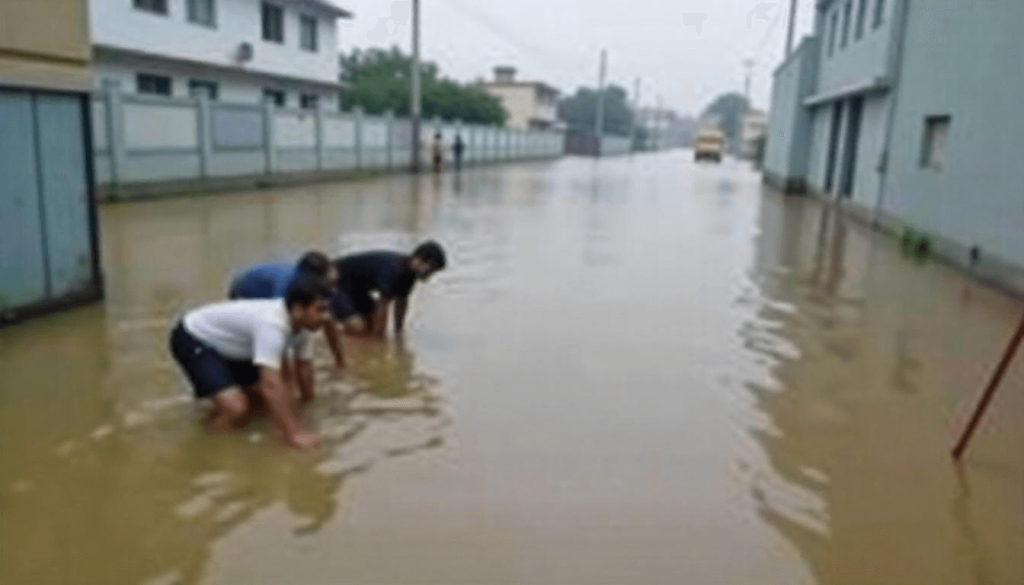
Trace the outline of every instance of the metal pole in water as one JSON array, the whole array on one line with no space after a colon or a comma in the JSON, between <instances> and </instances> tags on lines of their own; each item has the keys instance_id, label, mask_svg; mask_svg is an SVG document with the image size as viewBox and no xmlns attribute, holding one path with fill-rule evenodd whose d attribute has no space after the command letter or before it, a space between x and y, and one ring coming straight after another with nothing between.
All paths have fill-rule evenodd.
<instances>
[{"instance_id":1,"label":"metal pole in water","mask_svg":"<svg viewBox=\"0 0 1024 585\"><path fill-rule=\"evenodd\" d=\"M966 427L955 447L952 451L953 458L959 461L990 403L998 386L1010 364L1024 337L1024 317L1009 343Z\"/></svg>"}]
</instances>

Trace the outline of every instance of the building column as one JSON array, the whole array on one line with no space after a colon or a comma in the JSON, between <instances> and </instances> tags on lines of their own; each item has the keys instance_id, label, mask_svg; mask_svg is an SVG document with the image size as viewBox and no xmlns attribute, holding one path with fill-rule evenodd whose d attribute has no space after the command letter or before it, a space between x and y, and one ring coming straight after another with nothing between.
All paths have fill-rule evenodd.
<instances>
[{"instance_id":1,"label":"building column","mask_svg":"<svg viewBox=\"0 0 1024 585\"><path fill-rule=\"evenodd\" d=\"M108 87L104 95L105 99L107 128L110 164L110 185L116 187L121 181L123 172L125 168L126 152L124 130L123 102L120 90L115 87Z\"/></svg>"},{"instance_id":2,"label":"building column","mask_svg":"<svg viewBox=\"0 0 1024 585\"><path fill-rule=\"evenodd\" d=\"M274 124L274 112L275 106L269 101L263 104L263 119L265 166L267 175L274 173L276 169L276 150Z\"/></svg>"},{"instance_id":3,"label":"building column","mask_svg":"<svg viewBox=\"0 0 1024 585\"><path fill-rule=\"evenodd\" d=\"M364 140L365 136L364 131L364 110L358 106L353 109L354 115L355 143L355 165L356 169L362 169L364 162L364 153L365 147Z\"/></svg>"},{"instance_id":4,"label":"building column","mask_svg":"<svg viewBox=\"0 0 1024 585\"><path fill-rule=\"evenodd\" d=\"M323 171L325 166L325 160L324 121L324 111L322 105L318 105L314 113L315 144L316 146L316 167L317 171Z\"/></svg>"},{"instance_id":5,"label":"building column","mask_svg":"<svg viewBox=\"0 0 1024 585\"><path fill-rule=\"evenodd\" d=\"M201 178L207 178L209 174L210 161L212 157L212 116L210 100L206 94L203 94L198 97L197 104L197 128L199 159L199 169Z\"/></svg>"},{"instance_id":6,"label":"building column","mask_svg":"<svg viewBox=\"0 0 1024 585\"><path fill-rule=\"evenodd\" d=\"M384 114L386 125L386 151L385 170L389 172L393 169L393 144L394 112L389 110Z\"/></svg>"}]
</instances>

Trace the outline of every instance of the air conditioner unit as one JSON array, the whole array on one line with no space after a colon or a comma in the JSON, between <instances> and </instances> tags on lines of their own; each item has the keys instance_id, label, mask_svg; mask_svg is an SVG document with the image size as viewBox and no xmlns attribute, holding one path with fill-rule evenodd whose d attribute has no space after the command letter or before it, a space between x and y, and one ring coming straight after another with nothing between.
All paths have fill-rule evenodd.
<instances>
[{"instance_id":1,"label":"air conditioner unit","mask_svg":"<svg viewBox=\"0 0 1024 585\"><path fill-rule=\"evenodd\" d=\"M243 42L237 48L235 57L237 62L241 64L246 63L252 60L254 55L254 49L252 44L247 42Z\"/></svg>"}]
</instances>

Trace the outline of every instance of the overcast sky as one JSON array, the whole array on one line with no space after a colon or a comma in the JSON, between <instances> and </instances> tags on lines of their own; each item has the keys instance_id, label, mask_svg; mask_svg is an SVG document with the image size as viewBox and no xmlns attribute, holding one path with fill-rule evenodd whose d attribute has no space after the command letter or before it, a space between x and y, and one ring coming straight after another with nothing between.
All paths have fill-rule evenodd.
<instances>
[{"instance_id":1,"label":"overcast sky","mask_svg":"<svg viewBox=\"0 0 1024 585\"><path fill-rule=\"evenodd\" d=\"M754 106L765 108L770 102L771 72L783 57L789 0L421 0L423 58L437 62L445 75L463 81L492 76L491 68L500 63L518 67L518 79L545 81L571 94L580 85L596 86L601 48L608 49L608 80L633 90L634 77L642 77L641 104L654 105L660 94L666 106L683 113L699 113L718 93L743 90L744 60L755 58L752 91ZM332 0L355 13L353 21L340 21L341 48L346 51L354 47L399 45L407 50L410 45L409 20L410 0ZM812 29L814 0L798 0L797 40Z\"/></svg>"}]
</instances>

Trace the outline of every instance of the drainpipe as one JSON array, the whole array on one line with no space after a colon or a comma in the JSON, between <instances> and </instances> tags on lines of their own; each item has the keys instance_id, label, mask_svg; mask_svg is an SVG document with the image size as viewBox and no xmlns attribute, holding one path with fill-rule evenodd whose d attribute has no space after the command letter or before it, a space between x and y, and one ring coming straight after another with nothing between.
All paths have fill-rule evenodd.
<instances>
[{"instance_id":1,"label":"drainpipe","mask_svg":"<svg viewBox=\"0 0 1024 585\"><path fill-rule=\"evenodd\" d=\"M880 177L875 207L872 216L872 226L879 227L879 217L882 213L888 180L894 124L900 91L901 75L907 28L909 18L910 0L901 0L894 10L894 18L892 39L890 43L887 68L891 79L890 102L886 118L886 124L882 155L879 165Z\"/></svg>"}]
</instances>

